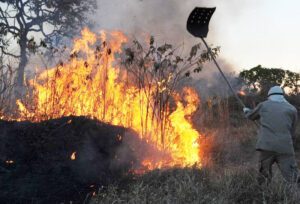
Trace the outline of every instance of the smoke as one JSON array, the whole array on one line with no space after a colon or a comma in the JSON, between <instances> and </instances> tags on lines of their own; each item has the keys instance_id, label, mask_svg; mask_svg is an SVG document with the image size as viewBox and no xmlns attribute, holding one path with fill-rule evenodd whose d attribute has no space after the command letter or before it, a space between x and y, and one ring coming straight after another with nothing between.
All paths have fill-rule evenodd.
<instances>
[{"instance_id":1,"label":"smoke","mask_svg":"<svg viewBox=\"0 0 300 204\"><path fill-rule=\"evenodd\" d=\"M128 34L138 34L143 32L153 35L159 39L170 42L171 41L177 42L184 41L188 42L191 41L194 43L198 41L186 31L186 23L188 16L194 7L217 7L217 11L212 18L212 22L210 26L211 31L209 34L209 38L215 38L215 35L221 31L219 28L223 28L224 23L226 22L226 26L230 26L234 24L233 20L238 18L239 15L246 9L251 9L254 5L257 6L257 0L251 2L241 2L237 0L229 0L225 2L216 0L190 0L186 1L176 0L127 0L125 4L123 0L114 0L110 1L102 0L98 0L98 12L91 17L94 20L95 28L104 29L117 29L127 33Z\"/></svg>"},{"instance_id":2,"label":"smoke","mask_svg":"<svg viewBox=\"0 0 300 204\"><path fill-rule=\"evenodd\" d=\"M126 5L122 0L107 1L99 0L99 13L93 17L97 27L101 29L117 29L127 33L136 35L144 33L150 34L163 41L183 40L186 33L185 26L185 22L189 13L184 11L184 7L181 6L186 4L180 1L166 0L152 0L154 1L132 0L126 1Z\"/></svg>"},{"instance_id":3,"label":"smoke","mask_svg":"<svg viewBox=\"0 0 300 204\"><path fill-rule=\"evenodd\" d=\"M218 61L226 75L232 75L236 67L233 66L228 59L222 58L222 41L223 35L227 37L225 25L228 26L232 25L235 19L246 9L250 9L255 5L253 2L243 3L237 0L230 0L225 2L214 0L191 0L187 1L175 0L127 0L125 4L123 0L104 1L106 0L98 0L98 11L92 18L95 24L94 31L103 30L120 30L124 32L128 35L132 35L139 40L144 40L146 35L152 35L158 43L170 43L176 46L183 45L183 53L188 54L193 45L199 43L200 39L195 38L186 31L186 21L190 13L194 7L217 7L217 11L211 19L210 30L207 40L213 46L221 46L221 52ZM193 78L197 82L193 82L203 95L210 95L219 92L228 94L227 88L223 79L220 80L218 72L214 64L206 63L203 71ZM198 87L199 81L206 81L205 86ZM235 83L233 78L231 81Z\"/></svg>"},{"instance_id":4,"label":"smoke","mask_svg":"<svg viewBox=\"0 0 300 204\"><path fill-rule=\"evenodd\" d=\"M181 87L186 86L190 86L197 90L201 98L201 99L205 99L209 98L213 96L226 97L232 95L232 92L221 75L217 68L213 62L209 62L204 64L203 69L200 73L196 73L186 78L180 83ZM241 81L238 77L236 72L234 70L232 65L222 58L218 58L217 61L225 75L227 79L233 88L236 93L241 89L243 85Z\"/></svg>"},{"instance_id":5,"label":"smoke","mask_svg":"<svg viewBox=\"0 0 300 204\"><path fill-rule=\"evenodd\" d=\"M143 161L151 161L152 164L157 164L162 161L172 161L171 155L165 152L159 150L152 144L145 141L147 140L140 139L137 133L130 129L126 129L126 130L122 139L122 145L119 146L116 152L116 160L112 161L112 169L118 169L126 167L128 165L128 161L132 161L132 169L136 171L140 171L149 170L146 166L142 166Z\"/></svg>"}]
</instances>

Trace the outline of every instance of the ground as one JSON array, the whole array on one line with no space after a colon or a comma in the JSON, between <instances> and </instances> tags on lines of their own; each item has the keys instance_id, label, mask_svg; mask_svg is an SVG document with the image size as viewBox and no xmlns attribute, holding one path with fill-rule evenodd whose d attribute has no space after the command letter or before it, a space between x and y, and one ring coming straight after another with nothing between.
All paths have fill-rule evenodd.
<instances>
[{"instance_id":1,"label":"ground","mask_svg":"<svg viewBox=\"0 0 300 204\"><path fill-rule=\"evenodd\" d=\"M90 204L105 203L190 203L290 203L299 203L300 197L300 191L297 186L288 184L283 180L275 164L274 167L274 176L271 184L259 186L256 180L258 174L257 165L257 155L255 151L256 133L256 127L250 122L242 122L244 125L232 125L220 128L213 133L210 132L213 139L214 143L206 146L210 153L204 159L205 163L205 167L199 168L192 167L186 168L176 168L165 170L156 170L143 175L137 176L129 181L117 183L106 187L100 188L92 200ZM296 157L299 162L300 144L299 139L296 145ZM298 136L300 132L300 124L299 122Z\"/></svg>"}]
</instances>

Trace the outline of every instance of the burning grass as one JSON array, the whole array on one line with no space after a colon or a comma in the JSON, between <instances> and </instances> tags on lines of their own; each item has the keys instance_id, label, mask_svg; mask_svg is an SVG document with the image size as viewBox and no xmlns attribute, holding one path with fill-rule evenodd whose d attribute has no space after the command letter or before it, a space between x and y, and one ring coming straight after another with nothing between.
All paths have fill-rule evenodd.
<instances>
[{"instance_id":1,"label":"burning grass","mask_svg":"<svg viewBox=\"0 0 300 204\"><path fill-rule=\"evenodd\" d=\"M98 36L87 30L83 30L82 37L76 40L69 60L41 73L28 82L30 91L26 97L18 101L19 115L13 118L21 121L28 120L34 122L39 122L69 116L83 116L114 125L118 125L132 129L137 133L136 138L141 139L146 147L156 147L149 151L139 144L140 151L131 156L139 156L143 161L138 161L136 167L129 163L130 171L127 167L125 173L132 172L134 177L126 178L126 181L106 186L95 192L88 194L93 198L91 203L296 203L299 197L294 188L290 187L279 179L275 179L269 187L257 185L256 181L257 172L252 166L256 166L254 146L255 142L255 130L254 126L244 122L240 113L229 111L229 101L216 108L212 101L207 101L207 107L201 107L201 102L197 92L190 87L177 88L179 79L190 74L187 70L195 65L201 65L205 60L205 53L198 57L197 52L199 45L193 48L190 57L185 60L178 56L174 55L174 50L171 45L166 44L160 47L155 47L151 37L149 48L145 50L138 42L134 41L135 48L124 48L124 44L128 41L127 37L120 32L102 33ZM68 162L79 162L82 154L78 150L73 148L68 151L66 158ZM207 109L201 113L207 113L198 116L197 130L194 128L195 112L201 108ZM9 159L4 161L6 165L14 165L14 161ZM93 144L106 144L97 139L97 134ZM121 142L120 135L115 135L114 141ZM78 175L78 179L82 178L83 169ZM0 108L0 118L5 117ZM199 72L200 68L196 67L194 71ZM127 154L119 154L120 158ZM97 169L92 168L97 175ZM231 114L235 114L232 121ZM120 178L125 179L123 173ZM71 124L66 120L66 125ZM103 159L98 160L103 163Z\"/></svg>"},{"instance_id":2,"label":"burning grass","mask_svg":"<svg viewBox=\"0 0 300 204\"><path fill-rule=\"evenodd\" d=\"M36 78L29 81L30 92L25 99L18 101L19 113L19 120L39 121L73 115L94 118L110 124L123 126L132 129L138 133L139 137L168 156L166 157L156 158L149 154L142 163L144 167L150 170L157 168L180 166L184 167L194 165L201 166L200 148L201 133L194 129L190 117L197 110L200 100L196 91L189 87L185 87L181 90L176 89L179 78L184 76L183 72L194 66L205 61L205 55L197 56L197 50L200 46L194 48L189 58L185 60L175 55L171 45L166 44L158 48L154 47L154 39L150 38L149 49L145 51L139 42L134 41L134 48L123 48L128 39L122 32L102 32L99 36L86 29L82 31L82 37L75 40L69 61L58 65L58 66L40 73Z\"/></svg>"}]
</instances>

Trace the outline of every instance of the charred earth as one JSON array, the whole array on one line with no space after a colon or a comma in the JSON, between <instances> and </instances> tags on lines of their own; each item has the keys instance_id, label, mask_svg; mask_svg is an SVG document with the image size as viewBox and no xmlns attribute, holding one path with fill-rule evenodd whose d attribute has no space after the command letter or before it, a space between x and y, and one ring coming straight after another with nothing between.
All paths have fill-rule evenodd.
<instances>
[{"instance_id":1,"label":"charred earth","mask_svg":"<svg viewBox=\"0 0 300 204\"><path fill-rule=\"evenodd\" d=\"M132 137L134 134L126 134L129 130L125 128L111 125L83 117L75 117L71 116L35 123L30 122L4 121L0 121L0 203L59 203L72 201L81 203L85 200L87 195L92 192L100 186L115 182L127 175L137 162L134 155L134 150L123 143L124 137Z\"/></svg>"}]
</instances>

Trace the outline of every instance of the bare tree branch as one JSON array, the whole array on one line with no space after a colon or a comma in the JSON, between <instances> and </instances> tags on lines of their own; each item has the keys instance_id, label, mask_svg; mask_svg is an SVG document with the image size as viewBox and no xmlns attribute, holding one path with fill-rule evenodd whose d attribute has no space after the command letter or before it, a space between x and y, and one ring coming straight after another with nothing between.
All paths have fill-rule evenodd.
<instances>
[{"instance_id":1,"label":"bare tree branch","mask_svg":"<svg viewBox=\"0 0 300 204\"><path fill-rule=\"evenodd\" d=\"M26 52L31 51L35 52L35 51L39 46L34 42L28 45L29 38L28 33L38 33L42 34L42 41L50 45L54 36L61 36L68 37L79 31L88 21L86 13L95 10L96 6L96 0L53 0L49 1L39 0L7 0L1 4L0 11L0 44L2 53L14 58L21 57L19 66L18 79L23 80L22 73L24 76L24 68L28 62ZM3 37L8 38L7 34L14 35L9 41L15 41L15 44L18 44L20 48L20 55L16 55L8 52L6 49L9 44L4 42ZM51 25L51 29L49 29L49 33L45 31L44 26L45 23Z\"/></svg>"},{"instance_id":2,"label":"bare tree branch","mask_svg":"<svg viewBox=\"0 0 300 204\"><path fill-rule=\"evenodd\" d=\"M16 55L5 51L4 47L2 46L0 46L1 52L6 55L9 56L16 58L20 58L20 55Z\"/></svg>"}]
</instances>

